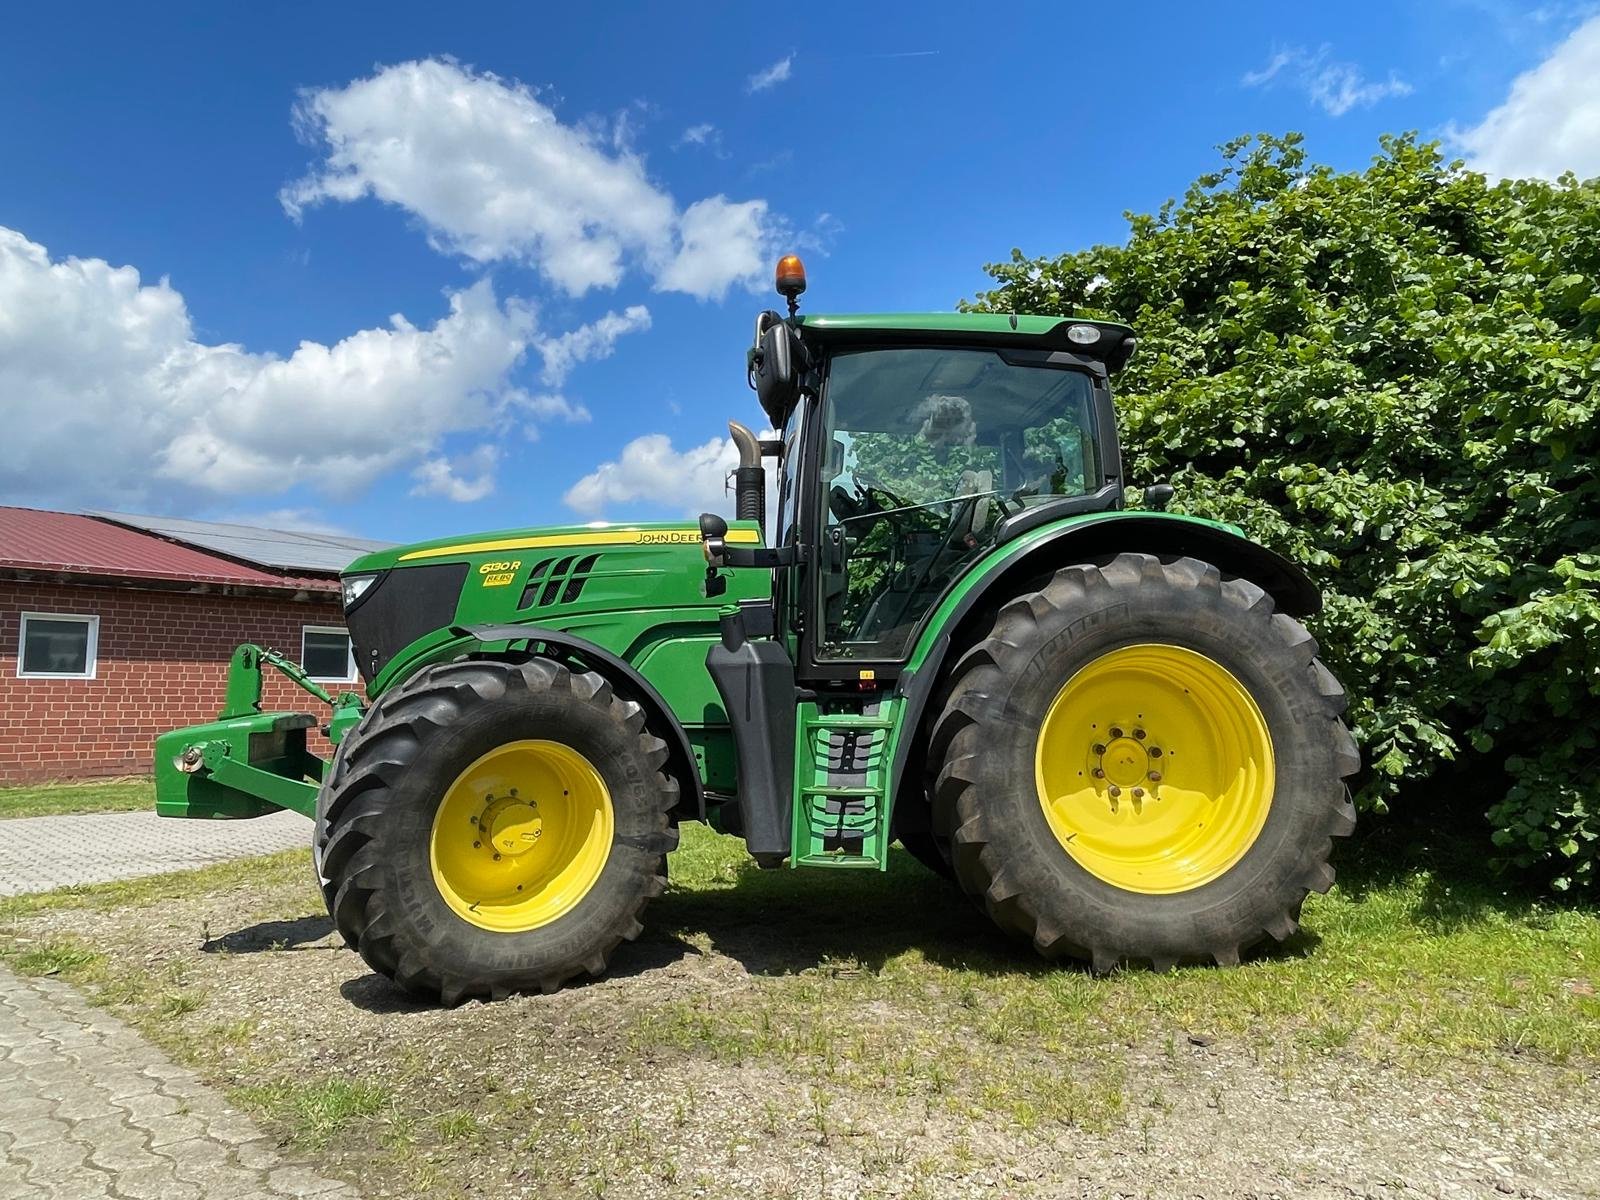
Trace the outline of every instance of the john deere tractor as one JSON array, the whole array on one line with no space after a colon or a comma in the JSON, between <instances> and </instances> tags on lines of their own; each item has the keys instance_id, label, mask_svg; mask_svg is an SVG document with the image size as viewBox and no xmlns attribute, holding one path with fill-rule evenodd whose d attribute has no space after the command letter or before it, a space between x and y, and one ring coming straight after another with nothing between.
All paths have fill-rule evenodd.
<instances>
[{"instance_id":1,"label":"john deere tractor","mask_svg":"<svg viewBox=\"0 0 1600 1200\"><path fill-rule=\"evenodd\" d=\"M240 646L219 721L166 734L157 743L158 811L176 817L249 817L287 807L312 818L315 869L336 927L370 965L411 992L449 1004L542 989L601 972L663 890L680 823L697 819L742 838L761 867L885 870L893 841L970 894L1005 932L1104 972L1121 963L1235 962L1255 944L1292 935L1306 893L1331 885L1330 843L1355 825L1343 780L1359 766L1341 715L1346 700L1300 620L1320 607L1319 593L1295 565L1225 525L1161 511L1171 488L1147 487L1141 511L1128 511L1109 381L1135 349L1132 330L1104 321L998 314L799 315L804 269L789 255L776 274L789 311L761 313L747 374L776 437L733 424L735 519L538 527L419 543L358 558L342 575L344 610L367 697L329 697L272 650ZM333 704L330 716L260 711L261 668L276 665ZM308 751L307 731L321 724L335 748L331 763ZM768 463L777 474L775 512L766 514Z\"/></svg>"}]
</instances>

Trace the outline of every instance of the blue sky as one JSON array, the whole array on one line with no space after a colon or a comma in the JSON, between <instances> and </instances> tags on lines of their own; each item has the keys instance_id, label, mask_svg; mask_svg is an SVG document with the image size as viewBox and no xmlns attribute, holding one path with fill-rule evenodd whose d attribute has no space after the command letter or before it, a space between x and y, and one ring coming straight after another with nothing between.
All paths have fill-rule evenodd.
<instances>
[{"instance_id":1,"label":"blue sky","mask_svg":"<svg viewBox=\"0 0 1600 1200\"><path fill-rule=\"evenodd\" d=\"M798 246L809 262L811 311L946 309L985 286L982 266L1012 249L1051 254L1124 236L1124 210L1151 210L1216 162L1215 145L1243 132L1302 130L1317 161L1359 168L1383 131L1421 130L1493 173L1600 173L1600 24L1591 5L1442 0L1437 4L1014 6L605 6L276 5L34 6L10 14L0 58L0 502L319 525L395 540L514 525L682 514L718 504L728 417L756 421L742 355L777 252Z\"/></svg>"}]
</instances>

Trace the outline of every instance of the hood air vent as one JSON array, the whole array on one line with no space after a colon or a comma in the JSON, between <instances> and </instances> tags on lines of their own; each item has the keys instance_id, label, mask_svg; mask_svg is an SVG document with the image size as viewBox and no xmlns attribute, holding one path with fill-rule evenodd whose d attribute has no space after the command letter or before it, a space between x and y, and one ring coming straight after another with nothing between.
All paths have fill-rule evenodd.
<instances>
[{"instance_id":1,"label":"hood air vent","mask_svg":"<svg viewBox=\"0 0 1600 1200\"><path fill-rule=\"evenodd\" d=\"M574 603L579 597L601 555L594 554L582 557L570 555L558 558L547 558L535 563L532 567L518 607L519 611Z\"/></svg>"}]
</instances>

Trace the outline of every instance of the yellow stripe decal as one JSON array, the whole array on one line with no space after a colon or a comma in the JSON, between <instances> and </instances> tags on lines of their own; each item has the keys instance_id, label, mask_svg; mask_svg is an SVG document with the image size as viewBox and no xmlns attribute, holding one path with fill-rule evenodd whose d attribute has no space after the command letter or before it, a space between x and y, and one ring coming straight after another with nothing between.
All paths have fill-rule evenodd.
<instances>
[{"instance_id":1,"label":"yellow stripe decal","mask_svg":"<svg viewBox=\"0 0 1600 1200\"><path fill-rule=\"evenodd\" d=\"M667 545L698 544L701 539L697 528L664 530L603 530L513 538L467 543L444 547L412 551L400 556L400 561L555 547L575 547L617 545ZM731 529L724 540L729 543L758 543L761 537L755 529Z\"/></svg>"}]
</instances>

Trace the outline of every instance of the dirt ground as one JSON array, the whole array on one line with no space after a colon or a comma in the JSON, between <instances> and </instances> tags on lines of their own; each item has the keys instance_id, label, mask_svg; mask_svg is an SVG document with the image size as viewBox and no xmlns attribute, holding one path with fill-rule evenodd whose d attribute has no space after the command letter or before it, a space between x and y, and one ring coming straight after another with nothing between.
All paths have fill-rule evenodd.
<instances>
[{"instance_id":1,"label":"dirt ground","mask_svg":"<svg viewBox=\"0 0 1600 1200\"><path fill-rule=\"evenodd\" d=\"M556 994L444 1011L412 1004L340 944L309 885L285 882L169 898L150 908L46 912L15 923L9 935L25 945L77 938L107 954L101 975L86 985L254 1107L285 1139L313 1149L323 1169L358 1184L368 1196L1021 1197L1600 1197L1600 1095L1594 1062L1520 1054L1430 1054L1426 1045L1393 1050L1379 1029L1315 1046L1250 1030L1197 1030L1185 1012L1132 1025L1095 1018L1069 1032L996 1031L985 1010L999 993L878 987L879 966L791 948L730 890L711 898L670 893L651 911L651 933L620 953L608 978ZM956 926L952 939L993 936L954 899L927 916Z\"/></svg>"}]
</instances>

